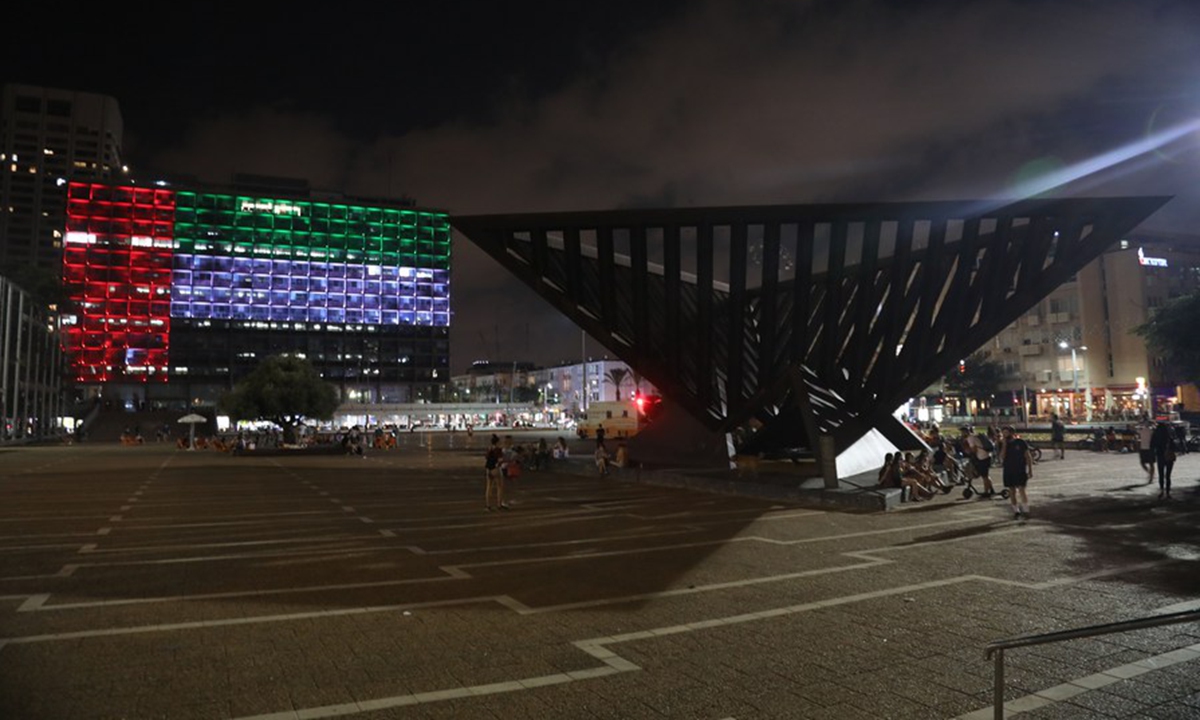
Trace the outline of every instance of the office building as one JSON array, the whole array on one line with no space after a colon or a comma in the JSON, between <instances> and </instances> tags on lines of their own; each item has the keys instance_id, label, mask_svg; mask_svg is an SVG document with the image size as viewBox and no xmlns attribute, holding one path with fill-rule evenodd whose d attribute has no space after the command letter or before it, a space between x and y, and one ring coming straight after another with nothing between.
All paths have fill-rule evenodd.
<instances>
[{"instance_id":1,"label":"office building","mask_svg":"<svg viewBox=\"0 0 1200 720\"><path fill-rule=\"evenodd\" d=\"M113 98L91 93L9 84L0 91L0 273L12 278L30 278L34 272L56 273L61 260L62 234L65 223L66 183L71 180L95 180L119 177L123 172L121 153L123 124L118 103Z\"/></svg>"},{"instance_id":2,"label":"office building","mask_svg":"<svg viewBox=\"0 0 1200 720\"><path fill-rule=\"evenodd\" d=\"M403 403L438 399L439 387L448 380L450 227L445 213L402 204L297 191L269 193L261 186L220 188L159 184L147 185L70 182L62 271L69 303L61 316L72 379L82 387L113 391L138 405L210 404L266 356L292 352L309 358L326 379L338 385L347 403Z\"/></svg>"}]
</instances>

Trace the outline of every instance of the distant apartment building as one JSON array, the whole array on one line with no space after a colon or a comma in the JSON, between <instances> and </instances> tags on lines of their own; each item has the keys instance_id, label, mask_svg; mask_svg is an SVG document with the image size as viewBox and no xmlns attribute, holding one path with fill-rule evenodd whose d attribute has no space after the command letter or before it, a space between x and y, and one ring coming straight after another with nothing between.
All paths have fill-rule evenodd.
<instances>
[{"instance_id":1,"label":"distant apartment building","mask_svg":"<svg viewBox=\"0 0 1200 720\"><path fill-rule=\"evenodd\" d=\"M449 378L459 401L483 403L523 404L532 402L531 393L531 375L535 367L532 363L521 361L477 361L463 374Z\"/></svg>"},{"instance_id":2,"label":"distant apartment building","mask_svg":"<svg viewBox=\"0 0 1200 720\"><path fill-rule=\"evenodd\" d=\"M122 116L116 99L103 95L9 83L0 91L0 272L13 277L28 277L32 269L56 273L60 267L66 214L67 185L68 181L106 179L122 176Z\"/></svg>"},{"instance_id":3,"label":"distant apartment building","mask_svg":"<svg viewBox=\"0 0 1200 720\"><path fill-rule=\"evenodd\" d=\"M32 441L52 436L57 430L57 420L63 413L61 382L63 372L62 355L58 346L58 335L44 307L21 288L0 275L0 443Z\"/></svg>"},{"instance_id":4,"label":"distant apartment building","mask_svg":"<svg viewBox=\"0 0 1200 720\"><path fill-rule=\"evenodd\" d=\"M1055 413L1076 419L1125 419L1144 411L1165 414L1179 405L1193 409L1200 408L1195 387L1169 375L1160 358L1152 356L1134 329L1146 322L1157 307L1174 298L1200 289L1200 237L1143 233L1130 237L1095 260L980 349L1005 367L1004 391L995 398L994 407L1019 406L1028 399L1030 414L1044 416Z\"/></svg>"},{"instance_id":5,"label":"distant apartment building","mask_svg":"<svg viewBox=\"0 0 1200 720\"><path fill-rule=\"evenodd\" d=\"M558 399L558 403L573 412L585 410L592 402L622 400L629 400L636 394L657 394L657 390L649 382L642 378L624 361L603 358L589 360L585 363L558 366L541 369L531 378L531 382L545 389L546 393ZM620 379L619 387L614 380Z\"/></svg>"},{"instance_id":6,"label":"distant apartment building","mask_svg":"<svg viewBox=\"0 0 1200 720\"><path fill-rule=\"evenodd\" d=\"M528 362L476 362L465 374L453 376L452 381L461 401L506 403L511 401L557 406L564 412L574 413L584 410L592 402L632 398L636 394L658 394L653 385L636 375L631 367L621 361L604 358L590 359L586 362L539 368ZM613 382L620 378L619 387Z\"/></svg>"}]
</instances>

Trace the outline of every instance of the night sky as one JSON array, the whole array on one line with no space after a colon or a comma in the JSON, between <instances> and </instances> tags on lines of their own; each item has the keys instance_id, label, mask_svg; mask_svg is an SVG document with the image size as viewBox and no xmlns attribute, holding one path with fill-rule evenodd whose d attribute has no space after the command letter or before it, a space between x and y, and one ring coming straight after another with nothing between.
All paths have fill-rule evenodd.
<instances>
[{"instance_id":1,"label":"night sky","mask_svg":"<svg viewBox=\"0 0 1200 720\"><path fill-rule=\"evenodd\" d=\"M1033 192L1055 195L1171 194L1177 197L1147 223L1149 229L1200 233L1200 3L1193 0L915 0L713 1L609 0L599 3L243 3L208 7L132 2L6 11L0 80L112 94L123 108L127 163L137 172L188 173L219 184L239 172L308 179L317 188L375 197L402 196L458 214L769 203L1018 197ZM578 360L580 331L465 240L456 237L454 248L452 370L457 373L474 359Z\"/></svg>"}]
</instances>

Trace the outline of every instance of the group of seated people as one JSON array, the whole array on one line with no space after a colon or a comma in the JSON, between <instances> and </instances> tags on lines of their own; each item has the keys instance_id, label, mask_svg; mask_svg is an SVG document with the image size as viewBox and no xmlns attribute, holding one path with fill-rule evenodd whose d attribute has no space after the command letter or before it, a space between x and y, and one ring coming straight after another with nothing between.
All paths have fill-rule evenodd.
<instances>
[{"instance_id":1,"label":"group of seated people","mask_svg":"<svg viewBox=\"0 0 1200 720\"><path fill-rule=\"evenodd\" d=\"M197 435L194 440L194 446L196 450L213 449L219 452L228 452L233 448L233 444L225 442L220 436L215 436L210 439L204 436ZM179 437L176 441L176 445L177 449L184 450L188 448L189 441L187 437Z\"/></svg>"},{"instance_id":2,"label":"group of seated people","mask_svg":"<svg viewBox=\"0 0 1200 720\"><path fill-rule=\"evenodd\" d=\"M1113 426L1109 426L1102 431L1097 427L1093 432L1093 448L1102 452L1128 452L1138 448L1136 429L1131 426L1124 428L1119 435Z\"/></svg>"},{"instance_id":3,"label":"group of seated people","mask_svg":"<svg viewBox=\"0 0 1200 720\"><path fill-rule=\"evenodd\" d=\"M506 453L507 462L515 463L518 467L533 470L540 470L549 468L553 460L565 460L569 455L566 442L561 436L552 447L548 444L544 438L539 439L535 445L516 445L510 453ZM513 477L510 472L509 477Z\"/></svg>"},{"instance_id":4,"label":"group of seated people","mask_svg":"<svg viewBox=\"0 0 1200 720\"><path fill-rule=\"evenodd\" d=\"M879 473L878 488L897 488L902 490L904 499L917 501L930 499L939 492L948 493L952 488L957 476L952 474L959 472L957 461L947 452L945 446L939 446L935 454L941 462L935 462L934 457L924 450L915 455L911 453L886 453L884 464Z\"/></svg>"},{"instance_id":5,"label":"group of seated people","mask_svg":"<svg viewBox=\"0 0 1200 720\"><path fill-rule=\"evenodd\" d=\"M397 439L393 433L376 433L373 440L373 448L377 450L391 450L397 448Z\"/></svg>"}]
</instances>

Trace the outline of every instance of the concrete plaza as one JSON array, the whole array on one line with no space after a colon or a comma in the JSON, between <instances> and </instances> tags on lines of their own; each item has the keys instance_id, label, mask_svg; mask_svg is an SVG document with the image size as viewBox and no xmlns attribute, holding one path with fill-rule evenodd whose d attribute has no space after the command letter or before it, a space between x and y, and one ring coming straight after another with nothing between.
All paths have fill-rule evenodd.
<instances>
[{"instance_id":1,"label":"concrete plaza","mask_svg":"<svg viewBox=\"0 0 1200 720\"><path fill-rule=\"evenodd\" d=\"M947 495L884 513L845 513L564 472L529 472L519 481L511 512L484 511L481 436L468 448L464 434L408 437L398 450L358 457L282 456L239 457L149 445L0 449L0 717L7 718L516 718L989 718L993 669L981 650L988 641L1200 607L1199 455L1184 455L1176 465L1175 500L1160 503L1133 456L1069 452L1066 461L1045 460L1034 468L1031 520L1014 523L1006 502ZM1007 697L1021 718L1200 718L1200 626L1182 625L1009 651Z\"/></svg>"}]
</instances>

